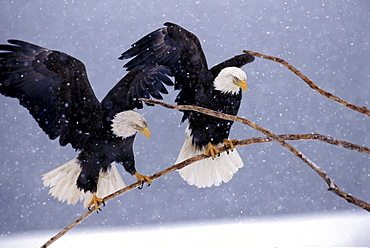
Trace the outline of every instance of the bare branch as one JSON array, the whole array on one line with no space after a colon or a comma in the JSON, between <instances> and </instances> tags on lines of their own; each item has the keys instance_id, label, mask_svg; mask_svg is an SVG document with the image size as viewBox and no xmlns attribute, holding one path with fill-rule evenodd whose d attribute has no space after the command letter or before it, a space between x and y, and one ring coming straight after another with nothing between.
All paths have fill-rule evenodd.
<instances>
[{"instance_id":1,"label":"bare branch","mask_svg":"<svg viewBox=\"0 0 370 248\"><path fill-rule=\"evenodd\" d=\"M329 136L316 133L312 133L314 134L285 134L277 135L281 138L285 140L316 140L328 143L334 145L361 153L365 154L370 155L370 148L362 146L349 142L337 139ZM249 145L252 144L262 143L274 141L272 139L266 136L264 137L256 137L248 139L243 140L239 140L236 146L236 147Z\"/></svg>"},{"instance_id":2,"label":"bare branch","mask_svg":"<svg viewBox=\"0 0 370 248\"><path fill-rule=\"evenodd\" d=\"M277 142L293 153L296 156L305 163L312 169L326 182L329 187L329 190L348 201L350 203L352 203L370 212L370 204L369 204L346 193L341 191L331 178L327 174L327 173L302 153L296 149L282 138L268 130L262 127L255 123L243 118L237 116L229 115L221 113L211 110L197 106L185 105L172 105L158 101L139 98L141 100L147 103L160 105L167 108L174 109L190 111L194 111L231 121L236 121L247 125L266 135L273 140Z\"/></svg>"},{"instance_id":3,"label":"bare branch","mask_svg":"<svg viewBox=\"0 0 370 248\"><path fill-rule=\"evenodd\" d=\"M41 246L41 248L45 248L48 247L57 240L64 235L70 230L79 224L88 217L94 212L94 210L90 210L88 211L77 219L72 223L57 234L48 240L45 244Z\"/></svg>"},{"instance_id":4,"label":"bare branch","mask_svg":"<svg viewBox=\"0 0 370 248\"><path fill-rule=\"evenodd\" d=\"M250 54L257 57L273 61L279 63L283 65L298 76L309 85L312 89L316 91L322 95L346 107L358 112L366 115L370 117L370 110L364 106L365 107L360 107L350 103L336 96L331 93L324 90L320 88L311 80L301 72L293 66L284 60L280 58L275 57L251 51L247 51L245 50L242 52Z\"/></svg>"}]
</instances>

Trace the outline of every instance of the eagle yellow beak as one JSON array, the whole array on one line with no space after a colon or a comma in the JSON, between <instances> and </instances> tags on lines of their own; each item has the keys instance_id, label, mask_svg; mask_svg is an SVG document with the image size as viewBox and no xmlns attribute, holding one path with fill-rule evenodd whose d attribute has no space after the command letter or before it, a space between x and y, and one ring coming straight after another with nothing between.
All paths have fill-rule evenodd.
<instances>
[{"instance_id":1,"label":"eagle yellow beak","mask_svg":"<svg viewBox=\"0 0 370 248\"><path fill-rule=\"evenodd\" d=\"M151 135L150 131L148 127L144 128L146 129L139 130L137 130L145 136L145 137L149 139L151 136Z\"/></svg>"},{"instance_id":2,"label":"eagle yellow beak","mask_svg":"<svg viewBox=\"0 0 370 248\"><path fill-rule=\"evenodd\" d=\"M247 88L246 80L238 82L234 81L235 84L240 87L243 91L244 92L246 92Z\"/></svg>"}]
</instances>

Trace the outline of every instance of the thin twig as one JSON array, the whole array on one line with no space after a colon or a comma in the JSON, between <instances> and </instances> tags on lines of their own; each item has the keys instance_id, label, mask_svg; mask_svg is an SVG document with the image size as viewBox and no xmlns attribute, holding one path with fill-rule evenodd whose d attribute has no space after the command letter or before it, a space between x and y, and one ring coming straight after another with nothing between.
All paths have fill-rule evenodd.
<instances>
[{"instance_id":1,"label":"thin twig","mask_svg":"<svg viewBox=\"0 0 370 248\"><path fill-rule=\"evenodd\" d=\"M293 66L284 60L280 58L251 51L247 51L245 50L242 52L250 54L257 57L273 61L279 63L283 65L298 76L309 85L312 89L316 91L322 95L346 107L358 112L366 115L370 117L370 110L364 106L365 107L360 107L350 103L336 96L331 93L324 90L320 88L311 80L301 72Z\"/></svg>"},{"instance_id":2,"label":"thin twig","mask_svg":"<svg viewBox=\"0 0 370 248\"><path fill-rule=\"evenodd\" d=\"M370 155L370 148L366 147L360 146L356 144L341 140L336 139L325 135L315 133L313 134L287 134L277 135L281 138L285 140L317 140L325 142L358 152ZM190 164L200 160L208 158L205 154L201 154L174 165L150 176L150 179L153 181L170 173L185 167ZM48 247L54 242L80 223L91 215L95 211L93 210L88 211L77 219L64 229L54 236L47 242L41 247L45 248ZM263 137L257 137L241 140L240 139L234 147L240 147L249 145L253 144L264 143L273 141L270 137L265 136ZM138 181L120 190L109 195L104 198L104 202L107 202L113 199L138 187L141 185ZM224 152L227 150L223 147L219 147L219 152ZM349 197L347 193L345 197Z\"/></svg>"}]
</instances>

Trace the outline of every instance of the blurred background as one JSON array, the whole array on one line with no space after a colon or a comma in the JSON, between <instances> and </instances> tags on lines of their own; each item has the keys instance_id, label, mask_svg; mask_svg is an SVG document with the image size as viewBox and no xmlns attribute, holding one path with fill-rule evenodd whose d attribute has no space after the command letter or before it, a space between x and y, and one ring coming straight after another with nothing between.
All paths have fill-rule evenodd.
<instances>
[{"instance_id":1,"label":"blurred background","mask_svg":"<svg viewBox=\"0 0 370 248\"><path fill-rule=\"evenodd\" d=\"M66 1L15 1L2 1L2 14L0 18L0 43L6 43L7 39L21 39L51 49L65 52L81 60L86 66L89 78L99 100L127 73L122 67L125 62L117 59L131 44L168 21L175 22L197 35L201 42L210 67L240 53L245 49L281 57L299 69L320 87L356 105L370 107L370 6L368 1L281 0L213 1ZM134 190L109 202L101 213L93 215L80 225L84 227L112 228L117 227L157 227L163 224L202 223L210 220L247 221L259 218L277 218L285 215L318 213L365 212L326 190L328 186L316 173L278 144L270 143L238 148L245 164L229 183L216 187L201 189L186 184L176 172L154 181L152 185L141 190ZM74 158L77 154L70 146L60 147L57 141L50 141L26 110L16 100L0 96L0 235L4 236L29 230L62 229L86 211L81 203L74 206L59 202L48 195L49 188L42 187L41 175ZM248 91L244 94L239 116L249 119L277 134L316 132L366 146L370 144L370 120L366 116L350 110L314 92L298 77L277 63L257 58L254 62L242 68L248 75ZM171 166L175 161L184 139L186 123L180 124L182 113L157 106L145 107L139 111L148 121L153 136L149 141L140 134L135 141L136 167L140 173L150 175ZM289 142L325 170L342 190L368 202L370 201L370 156L316 141L295 141ZM262 135L249 127L234 123L230 138L245 139ZM120 168L127 185L136 180ZM177 93L172 90L164 101L172 103Z\"/></svg>"}]
</instances>

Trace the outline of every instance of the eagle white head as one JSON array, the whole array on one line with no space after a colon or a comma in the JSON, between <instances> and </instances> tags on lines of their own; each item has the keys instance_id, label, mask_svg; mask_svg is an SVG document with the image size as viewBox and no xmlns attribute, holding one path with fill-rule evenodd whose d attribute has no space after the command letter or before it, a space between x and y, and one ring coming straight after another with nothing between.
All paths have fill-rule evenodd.
<instances>
[{"instance_id":1,"label":"eagle white head","mask_svg":"<svg viewBox=\"0 0 370 248\"><path fill-rule=\"evenodd\" d=\"M239 93L240 89L240 88L245 92L247 89L247 83L246 85L247 76L245 72L239 68L235 67L227 67L223 69L222 69L214 81L214 85L215 89L220 91L223 93L228 93L235 94Z\"/></svg>"},{"instance_id":2,"label":"eagle white head","mask_svg":"<svg viewBox=\"0 0 370 248\"><path fill-rule=\"evenodd\" d=\"M125 138L126 138L133 135L137 132L141 132L143 134L149 139L151 135L150 132L148 128L147 122L143 116L136 112L131 110L127 110L129 111L124 111L119 113L115 115L114 119L112 121L112 130L114 134L120 137Z\"/></svg>"}]
</instances>

